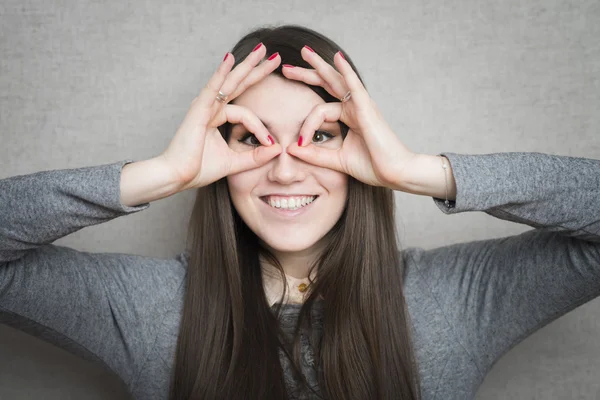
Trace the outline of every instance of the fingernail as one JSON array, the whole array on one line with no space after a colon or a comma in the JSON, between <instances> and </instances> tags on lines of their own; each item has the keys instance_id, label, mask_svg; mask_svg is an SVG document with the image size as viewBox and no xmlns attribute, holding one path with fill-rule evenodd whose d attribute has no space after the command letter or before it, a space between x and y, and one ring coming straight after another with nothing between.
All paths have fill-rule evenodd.
<instances>
[{"instance_id":1,"label":"fingernail","mask_svg":"<svg viewBox=\"0 0 600 400\"><path fill-rule=\"evenodd\" d=\"M223 59L223 63L228 57L229 53L226 53L225 57Z\"/></svg>"},{"instance_id":2,"label":"fingernail","mask_svg":"<svg viewBox=\"0 0 600 400\"><path fill-rule=\"evenodd\" d=\"M343 59L345 60L345 58L342 52L340 51L338 51L338 52Z\"/></svg>"},{"instance_id":3,"label":"fingernail","mask_svg":"<svg viewBox=\"0 0 600 400\"><path fill-rule=\"evenodd\" d=\"M268 58L268 60L272 60L278 56L280 54L277 52L273 54Z\"/></svg>"},{"instance_id":4,"label":"fingernail","mask_svg":"<svg viewBox=\"0 0 600 400\"><path fill-rule=\"evenodd\" d=\"M300 136L298 140L298 146L299 148L302 144L302 136Z\"/></svg>"},{"instance_id":5,"label":"fingernail","mask_svg":"<svg viewBox=\"0 0 600 400\"><path fill-rule=\"evenodd\" d=\"M253 50L253 52L258 50L262 45L262 42L257 45L256 46Z\"/></svg>"},{"instance_id":6,"label":"fingernail","mask_svg":"<svg viewBox=\"0 0 600 400\"><path fill-rule=\"evenodd\" d=\"M272 137L270 136L272 135L268 135L268 138L272 145L273 143L274 145L274 141Z\"/></svg>"},{"instance_id":7,"label":"fingernail","mask_svg":"<svg viewBox=\"0 0 600 400\"><path fill-rule=\"evenodd\" d=\"M284 64L281 66L288 68L294 68L294 66L289 64Z\"/></svg>"},{"instance_id":8,"label":"fingernail","mask_svg":"<svg viewBox=\"0 0 600 400\"><path fill-rule=\"evenodd\" d=\"M303 46L309 50L314 53L315 52L312 48L307 45Z\"/></svg>"}]
</instances>

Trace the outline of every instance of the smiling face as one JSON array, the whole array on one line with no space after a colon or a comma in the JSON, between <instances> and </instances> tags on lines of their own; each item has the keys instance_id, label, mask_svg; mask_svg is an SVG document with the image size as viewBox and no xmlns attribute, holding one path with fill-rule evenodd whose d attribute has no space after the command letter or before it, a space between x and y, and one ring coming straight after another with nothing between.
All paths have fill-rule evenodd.
<instances>
[{"instance_id":1,"label":"smiling face","mask_svg":"<svg viewBox=\"0 0 600 400\"><path fill-rule=\"evenodd\" d=\"M297 258L308 259L317 255L325 246L324 237L339 219L344 209L347 196L348 175L329 169L310 164L287 153L287 148L290 144L297 143L302 122L316 105L326 103L323 99L304 84L275 75L269 75L236 98L232 103L248 108L263 122L276 142L282 146L283 152L261 167L228 176L227 181L231 198L236 210L247 225L259 238L264 246L273 252L280 261L291 253ZM336 150L342 146L342 131L338 122L326 122L310 137L303 137L304 141L311 140L311 145ZM273 194L319 195L314 202L295 211L286 211L275 208L265 202L265 196ZM260 142L241 124L234 124L228 143L231 149L238 152L250 151Z\"/></svg>"}]
</instances>

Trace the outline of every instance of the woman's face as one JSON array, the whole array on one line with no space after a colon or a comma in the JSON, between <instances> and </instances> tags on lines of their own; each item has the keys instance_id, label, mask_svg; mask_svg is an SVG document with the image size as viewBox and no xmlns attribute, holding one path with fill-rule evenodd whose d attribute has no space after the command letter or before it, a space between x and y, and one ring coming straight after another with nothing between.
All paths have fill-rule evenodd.
<instances>
[{"instance_id":1,"label":"woman's face","mask_svg":"<svg viewBox=\"0 0 600 400\"><path fill-rule=\"evenodd\" d=\"M267 247L276 254L283 252L300 252L307 256L321 250L325 244L322 239L336 223L344 210L347 194L348 175L339 172L307 163L287 153L287 146L297 143L302 122L315 106L326 102L305 84L275 75L269 75L236 98L233 103L247 108L259 118L267 128L274 140L282 146L283 150L280 154L261 167L228 176L227 181L232 202L242 219ZM304 141L311 140L312 145L328 149L339 149L342 144L341 128L338 122L325 122L312 137L303 137ZM241 124L234 124L228 143L231 149L238 152L251 151L259 142L251 133L248 137L246 128ZM319 195L313 202L295 211L284 211L266 203L270 200L282 204L284 199L289 203L292 197L297 208L298 199ZM280 194L289 196L274 196Z\"/></svg>"}]
</instances>

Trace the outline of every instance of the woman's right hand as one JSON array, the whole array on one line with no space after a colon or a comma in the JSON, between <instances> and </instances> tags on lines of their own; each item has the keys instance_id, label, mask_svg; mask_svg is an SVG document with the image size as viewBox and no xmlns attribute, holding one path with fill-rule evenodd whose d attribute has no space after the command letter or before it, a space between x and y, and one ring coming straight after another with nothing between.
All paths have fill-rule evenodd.
<instances>
[{"instance_id":1,"label":"woman's right hand","mask_svg":"<svg viewBox=\"0 0 600 400\"><path fill-rule=\"evenodd\" d=\"M258 82L271 73L280 63L281 59L278 54L272 59L264 62L257 66L266 53L266 48L262 44L252 52L230 73L234 60L233 54L229 53L202 91L193 101L181 125L167 148L160 156L171 170L181 187L180 191L206 186L228 175L255 168L262 165L282 152L281 144L271 144L268 131L257 116L245 107L223 103L216 99L219 91L229 95L226 101L231 101L249 87ZM216 127L228 122L233 123L241 123L263 144L250 151L236 152L230 148Z\"/></svg>"}]
</instances>

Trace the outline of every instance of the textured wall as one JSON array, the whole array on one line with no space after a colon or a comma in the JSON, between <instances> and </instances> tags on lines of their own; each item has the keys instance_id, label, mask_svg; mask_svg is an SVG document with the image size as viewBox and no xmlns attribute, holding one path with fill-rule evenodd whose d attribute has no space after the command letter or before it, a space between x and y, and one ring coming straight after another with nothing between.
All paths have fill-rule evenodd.
<instances>
[{"instance_id":1,"label":"textured wall","mask_svg":"<svg viewBox=\"0 0 600 400\"><path fill-rule=\"evenodd\" d=\"M459 1L408 0L339 4L317 0L294 2L251 1L216 2L184 1L1 0L0 7L0 178L39 171L102 164L128 158L139 160L156 156L166 147L195 96L238 37L260 24L302 23L333 38L353 57L372 95L395 132L414 151L432 154L440 152L477 153L532 151L600 159L600 4L599 0ZM600 299L584 305L533 334L500 359L480 389L478 399L600 399ZM19 332L0 326L0 399L107 399L128 398L118 380L95 366ZM55 242L86 251L116 251L168 258L181 250L193 197L191 191L156 202L145 212L83 230ZM475 212L445 217L429 198L398 192L398 228L404 245L429 248L451 243L520 233L531 228Z\"/></svg>"}]
</instances>

